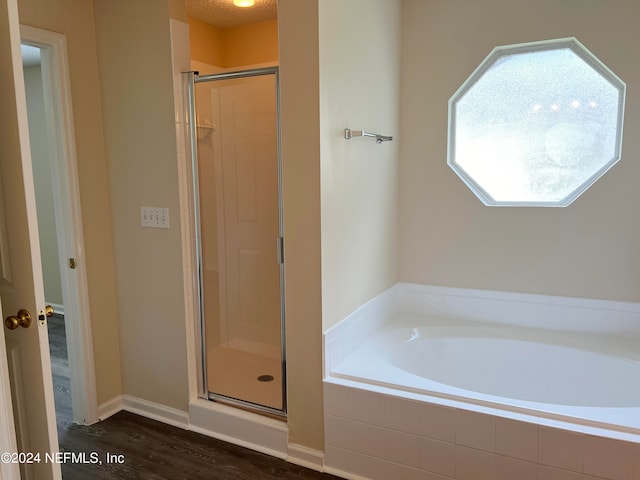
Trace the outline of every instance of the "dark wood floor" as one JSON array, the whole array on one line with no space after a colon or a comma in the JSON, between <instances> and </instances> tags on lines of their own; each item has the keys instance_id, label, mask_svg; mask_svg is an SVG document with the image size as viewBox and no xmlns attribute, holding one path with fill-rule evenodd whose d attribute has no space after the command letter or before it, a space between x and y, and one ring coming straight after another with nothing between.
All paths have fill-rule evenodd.
<instances>
[{"instance_id":1,"label":"dark wood floor","mask_svg":"<svg viewBox=\"0 0 640 480\"><path fill-rule=\"evenodd\" d=\"M72 423L71 395L66 337L64 319L63 315L55 314L48 321L48 329L54 391L57 425L59 433L64 432Z\"/></svg>"},{"instance_id":2,"label":"dark wood floor","mask_svg":"<svg viewBox=\"0 0 640 480\"><path fill-rule=\"evenodd\" d=\"M177 428L127 412L122 412L92 426L81 426L72 423L70 386L63 317L55 316L49 320L49 329L56 408L60 447L62 452L86 453L87 461L91 459L91 453L95 451L101 464L64 463L62 468L64 480L87 479L127 479L242 480L246 479L265 480L327 480L338 478L303 468L272 457L202 435ZM124 456L124 463L107 463L107 454Z\"/></svg>"}]
</instances>

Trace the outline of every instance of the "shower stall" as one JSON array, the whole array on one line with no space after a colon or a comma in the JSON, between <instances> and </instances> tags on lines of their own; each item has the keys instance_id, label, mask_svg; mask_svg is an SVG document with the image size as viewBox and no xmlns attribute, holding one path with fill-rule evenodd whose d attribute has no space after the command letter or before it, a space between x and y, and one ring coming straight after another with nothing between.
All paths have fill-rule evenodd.
<instances>
[{"instance_id":1,"label":"shower stall","mask_svg":"<svg viewBox=\"0 0 640 480\"><path fill-rule=\"evenodd\" d=\"M274 67L202 76L192 72L186 74L193 176L200 335L199 364L199 389L203 398L279 417L286 417L285 353L284 342L283 241L278 96L278 68Z\"/></svg>"}]
</instances>

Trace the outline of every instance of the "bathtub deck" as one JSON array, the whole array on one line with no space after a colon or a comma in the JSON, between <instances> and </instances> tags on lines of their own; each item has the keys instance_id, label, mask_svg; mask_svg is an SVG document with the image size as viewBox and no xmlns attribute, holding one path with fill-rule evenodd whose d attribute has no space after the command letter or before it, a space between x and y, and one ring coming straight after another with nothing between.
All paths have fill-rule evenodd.
<instances>
[{"instance_id":1,"label":"bathtub deck","mask_svg":"<svg viewBox=\"0 0 640 480\"><path fill-rule=\"evenodd\" d=\"M637 357L639 352L633 352L633 341L610 339L606 342L589 335L551 333L533 329L513 328L501 325L472 323L473 328L466 322L454 322L444 319L435 319L430 324L428 319L412 316L400 316L393 321L388 323L340 362L332 367L325 380L331 382L402 397L460 408L466 408L504 417L529 421L550 426L575 429L588 433L640 443L640 384L636 381L640 376L640 362ZM603 399L597 404L566 405L549 402L535 402L510 398L459 388L411 373L394 365L395 361L391 360L393 345L407 341L417 334L418 329L428 328L429 324L440 329L447 325L454 330L464 328L469 336L492 335L507 338L515 336L569 345L571 349L588 348L606 356L620 356L633 359L638 372L636 378L620 379L627 385L636 385L632 403L624 397L626 403L608 406Z\"/></svg>"}]
</instances>

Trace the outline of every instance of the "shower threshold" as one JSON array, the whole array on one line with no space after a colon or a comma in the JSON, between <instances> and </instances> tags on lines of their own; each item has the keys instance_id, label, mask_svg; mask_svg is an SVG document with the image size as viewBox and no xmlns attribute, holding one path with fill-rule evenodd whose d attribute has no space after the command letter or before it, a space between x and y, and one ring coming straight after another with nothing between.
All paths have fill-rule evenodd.
<instances>
[{"instance_id":1,"label":"shower threshold","mask_svg":"<svg viewBox=\"0 0 640 480\"><path fill-rule=\"evenodd\" d=\"M286 422L286 413L281 410L247 401L210 392L208 394L208 400L236 408L237 408L269 417L278 420Z\"/></svg>"}]
</instances>

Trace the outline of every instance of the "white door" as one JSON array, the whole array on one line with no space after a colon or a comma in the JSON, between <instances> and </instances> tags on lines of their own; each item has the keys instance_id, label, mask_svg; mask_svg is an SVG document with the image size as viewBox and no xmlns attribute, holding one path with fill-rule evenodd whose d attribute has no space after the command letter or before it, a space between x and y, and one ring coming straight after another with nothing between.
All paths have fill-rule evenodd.
<instances>
[{"instance_id":1,"label":"white door","mask_svg":"<svg viewBox=\"0 0 640 480\"><path fill-rule=\"evenodd\" d=\"M0 360L0 416L3 420L0 424L0 455L8 455L6 453L17 452L17 447L15 433L15 425L13 419L13 415L10 384L9 377L9 372L6 363ZM20 478L19 464L15 463L7 462L5 457L0 460L0 480L16 480ZM0 328L0 359L6 358L5 337L3 328ZM0 318L2 318L2 310L0 304Z\"/></svg>"},{"instance_id":2,"label":"white door","mask_svg":"<svg viewBox=\"0 0 640 480\"><path fill-rule=\"evenodd\" d=\"M275 75L267 75L231 81L219 89L224 205L225 262L221 262L226 268L227 331L231 342L268 345L279 356L281 332L280 323L281 319L280 269L277 253L277 241L279 233L279 208L276 99Z\"/></svg>"},{"instance_id":3,"label":"white door","mask_svg":"<svg viewBox=\"0 0 640 480\"><path fill-rule=\"evenodd\" d=\"M44 293L41 267L32 171L29 147L26 101L20 49L20 36L17 0L0 0L0 97L2 101L0 112L0 186L2 203L0 207L0 294L4 315L19 317L18 312L23 309L31 313L33 323L27 328L20 326L13 330L5 329L6 357L9 374L18 452L40 453L41 462L20 465L22 477L42 479L61 478L60 464L45 461L45 454L58 451L51 372L46 321L39 321L39 314L44 315Z\"/></svg>"}]
</instances>

